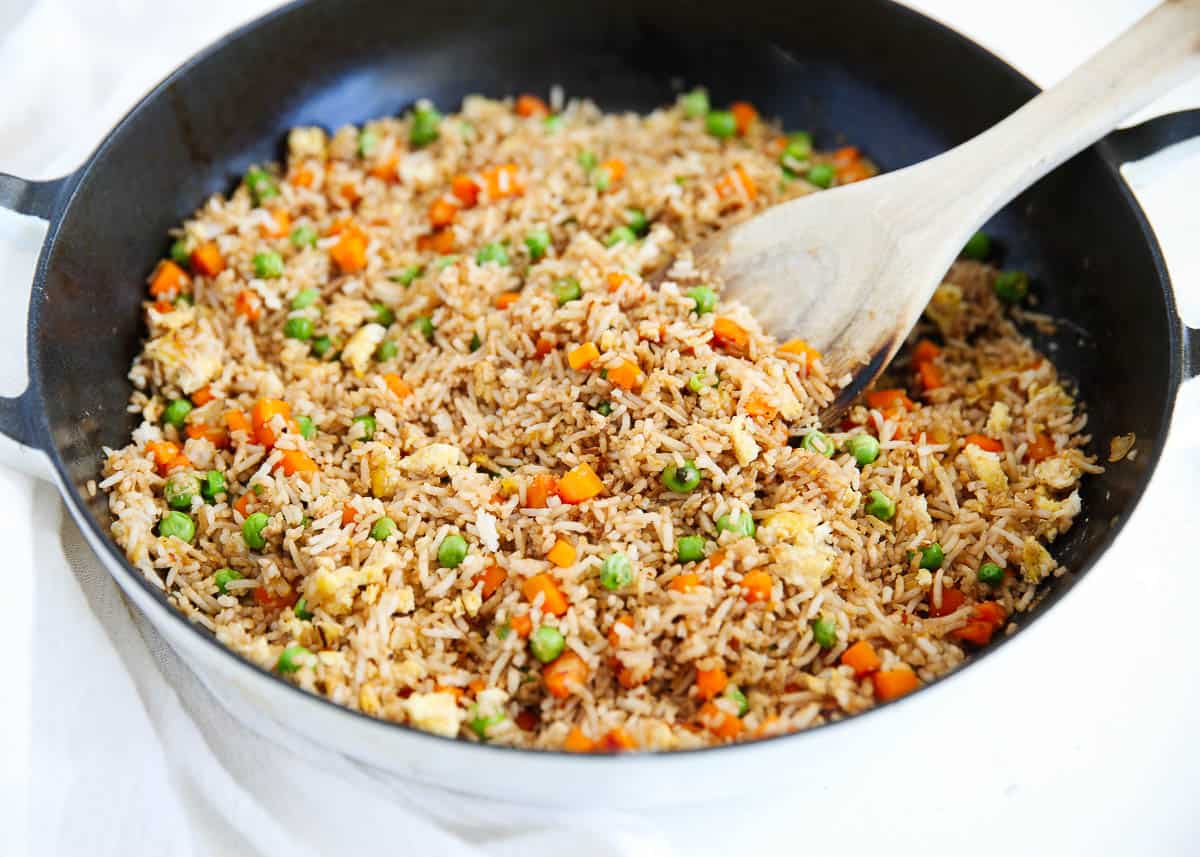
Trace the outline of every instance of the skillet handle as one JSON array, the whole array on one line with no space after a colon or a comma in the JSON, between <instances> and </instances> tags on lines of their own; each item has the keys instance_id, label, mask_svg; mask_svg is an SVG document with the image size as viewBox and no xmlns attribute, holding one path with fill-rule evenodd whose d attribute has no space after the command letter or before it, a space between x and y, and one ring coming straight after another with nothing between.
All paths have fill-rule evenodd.
<instances>
[{"instance_id":1,"label":"skillet handle","mask_svg":"<svg viewBox=\"0 0 1200 857\"><path fill-rule=\"evenodd\" d=\"M0 172L0 207L53 224L76 181L78 173L47 181L29 181ZM35 410L33 399L37 395L31 382L22 394L16 397L0 397L0 433L24 447L41 450L45 443L40 441L34 417ZM39 473L43 468L31 460L27 449L18 449L15 454L7 454L12 450L0 450L0 459L23 470ZM18 249L12 256L15 264L22 256L29 257ZM26 234L29 230L23 226L19 231ZM26 237L22 234L16 243L22 242ZM38 261L39 270L43 261Z\"/></svg>"}]
</instances>

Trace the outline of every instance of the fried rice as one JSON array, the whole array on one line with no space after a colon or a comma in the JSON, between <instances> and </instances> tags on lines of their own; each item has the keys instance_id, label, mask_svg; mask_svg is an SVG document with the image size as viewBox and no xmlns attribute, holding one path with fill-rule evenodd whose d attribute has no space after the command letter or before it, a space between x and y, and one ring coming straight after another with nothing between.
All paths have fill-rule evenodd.
<instances>
[{"instance_id":1,"label":"fried rice","mask_svg":"<svg viewBox=\"0 0 1200 857\"><path fill-rule=\"evenodd\" d=\"M948 273L906 349L835 431L820 432L818 415L842 382L804 342L775 343L743 307L720 299L721 282L692 264L686 248L715 230L784 200L875 173L858 150L817 151L742 104L715 121L689 101L644 115L612 113L556 94L551 100L466 98L457 114L442 117L424 103L407 115L336 130L293 129L286 164L253 169L230 196L215 195L174 233L171 257L154 269L144 313L149 335L132 368L130 410L143 420L126 447L105 451L105 480L116 543L172 604L238 654L344 706L447 736L531 748L672 750L781 734L851 715L938 678L1015 623L1059 568L1046 548L1080 513L1079 479L1100 469L1086 452L1085 413L997 296L995 267L963 258ZM668 263L667 278L653 287L643 278Z\"/></svg>"}]
</instances>

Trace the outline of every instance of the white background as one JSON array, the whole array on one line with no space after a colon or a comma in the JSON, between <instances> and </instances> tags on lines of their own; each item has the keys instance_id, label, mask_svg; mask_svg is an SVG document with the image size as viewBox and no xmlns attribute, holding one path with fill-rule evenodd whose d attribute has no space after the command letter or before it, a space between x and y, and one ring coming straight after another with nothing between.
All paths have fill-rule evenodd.
<instances>
[{"instance_id":1,"label":"white background","mask_svg":"<svg viewBox=\"0 0 1200 857\"><path fill-rule=\"evenodd\" d=\"M729 836L715 835L713 824L742 842L741 853L851 853L1174 855L1200 853L1200 750L1195 630L1200 602L1196 485L1200 470L1200 382L1185 386L1157 476L1130 523L1105 559L1049 617L960 679L933 712L940 740L913 745L897 733L896 750L863 776L860 790L827 794L821 805L767 809L773 815L664 813L657 821L681 855L730 851ZM14 0L0 0L0 170L45 178L77 164L139 95L195 50L273 3L258 0L186 2L39 0L11 39L3 39ZM55 643L46 633L34 640L30 609L41 572L62 564L30 530L56 502L51 489L0 467L0 542L4 547L1 637L6 647L0 696L0 853L24 854L28 804L31 652ZM1052 83L1153 4L1144 0L926 0L911 4L950 24L1004 57L1043 86ZM1128 170L1165 252L1185 319L1200 327L1200 206L1200 147L1187 144L1157 162ZM36 242L38 229L0 214L6 281L0 284L0 394L20 391L26 279L34 256L16 252L12 241ZM1200 105L1200 84L1193 82L1142 115ZM821 778L822 770L796 770L797 778ZM86 669L88 652L66 653ZM87 711L80 711L77 728L88 730Z\"/></svg>"}]
</instances>

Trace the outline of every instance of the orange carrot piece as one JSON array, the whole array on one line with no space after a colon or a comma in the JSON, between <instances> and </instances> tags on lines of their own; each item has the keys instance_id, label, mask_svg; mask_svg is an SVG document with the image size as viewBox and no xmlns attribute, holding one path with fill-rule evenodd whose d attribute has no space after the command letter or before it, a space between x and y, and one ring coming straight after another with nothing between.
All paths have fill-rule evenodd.
<instances>
[{"instance_id":1,"label":"orange carrot piece","mask_svg":"<svg viewBox=\"0 0 1200 857\"><path fill-rule=\"evenodd\" d=\"M1031 461L1039 462L1051 457L1057 452L1057 448L1053 440L1047 435L1043 433L1038 433L1035 437L1034 441L1029 444L1026 451L1026 458Z\"/></svg>"},{"instance_id":2,"label":"orange carrot piece","mask_svg":"<svg viewBox=\"0 0 1200 857\"><path fill-rule=\"evenodd\" d=\"M522 592L526 599L533 603L539 594L543 596L541 607L544 613L556 616L564 615L568 607L568 602L554 580L549 574L541 573L526 579L522 585Z\"/></svg>"},{"instance_id":3,"label":"orange carrot piece","mask_svg":"<svg viewBox=\"0 0 1200 857\"><path fill-rule=\"evenodd\" d=\"M741 586L743 590L743 596L747 602L752 603L764 602L770 599L773 583L772 578L768 572L761 570L755 570L747 573L742 579Z\"/></svg>"},{"instance_id":4,"label":"orange carrot piece","mask_svg":"<svg viewBox=\"0 0 1200 857\"><path fill-rule=\"evenodd\" d=\"M173 295L186 290L190 285L190 278L181 267L172 260L163 260L157 266L150 280L149 291L152 296L157 297Z\"/></svg>"},{"instance_id":5,"label":"orange carrot piece","mask_svg":"<svg viewBox=\"0 0 1200 857\"><path fill-rule=\"evenodd\" d=\"M245 415L240 410L231 410L224 414L225 423L230 432L239 431L244 431L253 440L252 428L251 424Z\"/></svg>"},{"instance_id":6,"label":"orange carrot piece","mask_svg":"<svg viewBox=\"0 0 1200 857\"><path fill-rule=\"evenodd\" d=\"M749 416L770 419L776 415L777 410L770 402L768 398L764 393L756 392L748 396L745 405L746 412Z\"/></svg>"},{"instance_id":7,"label":"orange carrot piece","mask_svg":"<svg viewBox=\"0 0 1200 857\"><path fill-rule=\"evenodd\" d=\"M362 198L357 186L349 181L341 185L339 189L340 194L344 200L352 206L357 204Z\"/></svg>"},{"instance_id":8,"label":"orange carrot piece","mask_svg":"<svg viewBox=\"0 0 1200 857\"><path fill-rule=\"evenodd\" d=\"M597 497L605 489L603 484L588 463L584 462L571 469L561 478L559 486L559 496L564 503L575 504Z\"/></svg>"},{"instance_id":9,"label":"orange carrot piece","mask_svg":"<svg viewBox=\"0 0 1200 857\"><path fill-rule=\"evenodd\" d=\"M257 442L268 449L274 446L277 439L275 431L269 424L272 418L277 415L282 415L286 422L291 416L290 405L285 401L277 399L264 398L255 403L251 411L251 418Z\"/></svg>"},{"instance_id":10,"label":"orange carrot piece","mask_svg":"<svg viewBox=\"0 0 1200 857\"><path fill-rule=\"evenodd\" d=\"M941 348L929 339L922 339L917 343L912 352L912 363L917 366L931 361L941 354Z\"/></svg>"},{"instance_id":11,"label":"orange carrot piece","mask_svg":"<svg viewBox=\"0 0 1200 857\"><path fill-rule=\"evenodd\" d=\"M193 270L210 277L215 276L225 269L225 264L218 246L215 242L209 241L198 245L192 252L190 258L190 265Z\"/></svg>"},{"instance_id":12,"label":"orange carrot piece","mask_svg":"<svg viewBox=\"0 0 1200 857\"><path fill-rule=\"evenodd\" d=\"M996 626L989 622L974 620L968 622L963 626L954 630L950 635L955 639L971 643L978 646L985 646L990 642L996 630Z\"/></svg>"},{"instance_id":13,"label":"orange carrot piece","mask_svg":"<svg viewBox=\"0 0 1200 857\"><path fill-rule=\"evenodd\" d=\"M749 334L743 327L731 319L724 317L719 317L714 320L712 341L714 345L724 350L736 353L744 352L749 344Z\"/></svg>"},{"instance_id":14,"label":"orange carrot piece","mask_svg":"<svg viewBox=\"0 0 1200 857\"><path fill-rule=\"evenodd\" d=\"M341 525L346 526L355 523L358 517L358 511L349 503L344 503L342 511Z\"/></svg>"},{"instance_id":15,"label":"orange carrot piece","mask_svg":"<svg viewBox=\"0 0 1200 857\"><path fill-rule=\"evenodd\" d=\"M804 339L792 339L785 343L778 348L780 352L804 357L806 365L810 365L816 360L821 359L822 355L820 351L812 347Z\"/></svg>"},{"instance_id":16,"label":"orange carrot piece","mask_svg":"<svg viewBox=\"0 0 1200 857\"><path fill-rule=\"evenodd\" d=\"M479 188L473 179L466 175L459 174L453 178L451 184L451 193L459 200L463 207L470 208L477 204Z\"/></svg>"},{"instance_id":17,"label":"orange carrot piece","mask_svg":"<svg viewBox=\"0 0 1200 857\"><path fill-rule=\"evenodd\" d=\"M612 183L616 183L622 180L626 173L627 169L626 163L621 158L610 158L601 163L600 168L607 170Z\"/></svg>"},{"instance_id":18,"label":"orange carrot piece","mask_svg":"<svg viewBox=\"0 0 1200 857\"><path fill-rule=\"evenodd\" d=\"M876 672L872 677L873 684L876 698L880 701L889 701L910 693L920 685L916 675L911 669L905 667L896 669Z\"/></svg>"},{"instance_id":19,"label":"orange carrot piece","mask_svg":"<svg viewBox=\"0 0 1200 857\"><path fill-rule=\"evenodd\" d=\"M216 426L209 426L197 423L189 423L185 429L186 436L194 439L205 438L217 448L222 449L229 447L229 437L226 431Z\"/></svg>"},{"instance_id":20,"label":"orange carrot piece","mask_svg":"<svg viewBox=\"0 0 1200 857\"><path fill-rule=\"evenodd\" d=\"M574 564L577 556L577 550L571 543L559 537L555 543L547 554L546 557L551 563L560 568L566 568Z\"/></svg>"},{"instance_id":21,"label":"orange carrot piece","mask_svg":"<svg viewBox=\"0 0 1200 857\"><path fill-rule=\"evenodd\" d=\"M848 184L867 179L872 177L875 173L865 161L860 159L843 167L835 167L835 175L839 184Z\"/></svg>"},{"instance_id":22,"label":"orange carrot piece","mask_svg":"<svg viewBox=\"0 0 1200 857\"><path fill-rule=\"evenodd\" d=\"M550 111L548 105L540 97L530 94L522 94L516 99L515 108L517 115L524 117L543 117L548 115Z\"/></svg>"},{"instance_id":23,"label":"orange carrot piece","mask_svg":"<svg viewBox=\"0 0 1200 857\"><path fill-rule=\"evenodd\" d=\"M904 409L905 410L912 410L915 406L904 391L900 389L873 390L866 394L866 400L869 407L883 411Z\"/></svg>"},{"instance_id":24,"label":"orange carrot piece","mask_svg":"<svg viewBox=\"0 0 1200 857\"><path fill-rule=\"evenodd\" d=\"M296 591L289 588L286 593L280 594L260 586L253 590L254 600L261 606L271 609L281 609L292 606L296 601L299 595Z\"/></svg>"},{"instance_id":25,"label":"orange carrot piece","mask_svg":"<svg viewBox=\"0 0 1200 857\"><path fill-rule=\"evenodd\" d=\"M195 391L191 396L191 400L195 406L202 406L212 401L214 396L209 385L206 385Z\"/></svg>"},{"instance_id":26,"label":"orange carrot piece","mask_svg":"<svg viewBox=\"0 0 1200 857\"><path fill-rule=\"evenodd\" d=\"M369 172L370 175L385 182L392 182L396 180L398 175L399 156L394 154L386 160L379 162L372 166Z\"/></svg>"},{"instance_id":27,"label":"orange carrot piece","mask_svg":"<svg viewBox=\"0 0 1200 857\"><path fill-rule=\"evenodd\" d=\"M443 255L453 252L456 245L456 237L453 229L446 227L435 231L427 235L420 236L417 241L417 249L423 252L431 251Z\"/></svg>"},{"instance_id":28,"label":"orange carrot piece","mask_svg":"<svg viewBox=\"0 0 1200 857\"><path fill-rule=\"evenodd\" d=\"M249 504L252 497L252 492L246 492L232 505L243 518L249 515Z\"/></svg>"},{"instance_id":29,"label":"orange carrot piece","mask_svg":"<svg viewBox=\"0 0 1200 857\"><path fill-rule=\"evenodd\" d=\"M519 168L516 164L508 163L488 169L483 173L484 185L490 199L495 199L524 194L524 189Z\"/></svg>"},{"instance_id":30,"label":"orange carrot piece","mask_svg":"<svg viewBox=\"0 0 1200 857\"><path fill-rule=\"evenodd\" d=\"M608 370L607 380L615 386L627 390L633 390L640 386L644 379L640 367L635 363L627 360Z\"/></svg>"},{"instance_id":31,"label":"orange carrot piece","mask_svg":"<svg viewBox=\"0 0 1200 857\"><path fill-rule=\"evenodd\" d=\"M840 663L851 667L859 678L878 670L881 663L872 645L867 640L860 640L847 649L841 656Z\"/></svg>"},{"instance_id":32,"label":"orange carrot piece","mask_svg":"<svg viewBox=\"0 0 1200 857\"><path fill-rule=\"evenodd\" d=\"M171 470L181 466L187 466L191 464L181 451L178 445L169 441L150 441L145 446L155 463L157 471L160 475L164 475Z\"/></svg>"},{"instance_id":33,"label":"orange carrot piece","mask_svg":"<svg viewBox=\"0 0 1200 857\"><path fill-rule=\"evenodd\" d=\"M315 177L312 171L307 168L301 168L292 173L288 179L289 183L297 187L309 188L314 184Z\"/></svg>"},{"instance_id":34,"label":"orange carrot piece","mask_svg":"<svg viewBox=\"0 0 1200 857\"><path fill-rule=\"evenodd\" d=\"M359 228L351 224L347 226L341 231L339 241L329 250L330 256L342 273L354 273L363 270L366 266L366 250L368 242L367 237Z\"/></svg>"},{"instance_id":35,"label":"orange carrot piece","mask_svg":"<svg viewBox=\"0 0 1200 857\"><path fill-rule=\"evenodd\" d=\"M390 392L398 398L403 399L412 394L412 388L402 377L395 373L387 373L383 376L386 385Z\"/></svg>"},{"instance_id":36,"label":"orange carrot piece","mask_svg":"<svg viewBox=\"0 0 1200 857\"><path fill-rule=\"evenodd\" d=\"M695 686L701 698L707 700L713 699L723 692L728 684L728 676L721 667L710 670L698 669L696 673Z\"/></svg>"},{"instance_id":37,"label":"orange carrot piece","mask_svg":"<svg viewBox=\"0 0 1200 857\"><path fill-rule=\"evenodd\" d=\"M509 624L519 637L523 639L528 638L532 631L532 620L529 614L522 614L512 617Z\"/></svg>"},{"instance_id":38,"label":"orange carrot piece","mask_svg":"<svg viewBox=\"0 0 1200 857\"><path fill-rule=\"evenodd\" d=\"M932 590L928 595L929 609L929 616L934 617L940 617L951 614L960 608L966 601L965 595L959 590L953 587L943 585L941 589L941 607L934 606Z\"/></svg>"},{"instance_id":39,"label":"orange carrot piece","mask_svg":"<svg viewBox=\"0 0 1200 857\"><path fill-rule=\"evenodd\" d=\"M526 491L525 508L546 508L548 498L557 495L559 491L559 484L556 478L548 474L536 474Z\"/></svg>"},{"instance_id":40,"label":"orange carrot piece","mask_svg":"<svg viewBox=\"0 0 1200 857\"><path fill-rule=\"evenodd\" d=\"M1002 452L1004 448L1001 442L985 435L977 434L968 434L964 440L964 446L974 445L988 452Z\"/></svg>"},{"instance_id":41,"label":"orange carrot piece","mask_svg":"<svg viewBox=\"0 0 1200 857\"><path fill-rule=\"evenodd\" d=\"M282 458L273 469L283 468L285 476L290 476L296 473L305 473L316 472L319 468L310 456L299 450L285 450Z\"/></svg>"},{"instance_id":42,"label":"orange carrot piece","mask_svg":"<svg viewBox=\"0 0 1200 857\"><path fill-rule=\"evenodd\" d=\"M618 752L637 749L637 744L634 738L624 729L619 726L604 733L596 749L601 752Z\"/></svg>"},{"instance_id":43,"label":"orange carrot piece","mask_svg":"<svg viewBox=\"0 0 1200 857\"><path fill-rule=\"evenodd\" d=\"M543 668L543 678L548 692L557 699L565 699L578 688L582 687L587 680L589 673L586 663L573 651L567 651Z\"/></svg>"},{"instance_id":44,"label":"orange carrot piece","mask_svg":"<svg viewBox=\"0 0 1200 857\"><path fill-rule=\"evenodd\" d=\"M594 751L595 747L595 742L591 739L577 726L573 726L568 733L564 740L563 749L568 752L579 753L589 753Z\"/></svg>"},{"instance_id":45,"label":"orange carrot piece","mask_svg":"<svg viewBox=\"0 0 1200 857\"><path fill-rule=\"evenodd\" d=\"M162 314L170 312L174 309L174 305L169 301L161 299L154 302L153 307L158 313Z\"/></svg>"},{"instance_id":46,"label":"orange carrot piece","mask_svg":"<svg viewBox=\"0 0 1200 857\"><path fill-rule=\"evenodd\" d=\"M715 188L719 197L726 199L743 195L752 202L757 196L757 185L741 164L736 164L734 169L724 175L717 183Z\"/></svg>"},{"instance_id":47,"label":"orange carrot piece","mask_svg":"<svg viewBox=\"0 0 1200 857\"><path fill-rule=\"evenodd\" d=\"M929 391L943 386L944 382L940 371L937 366L930 362L918 363L918 374L924 390Z\"/></svg>"},{"instance_id":48,"label":"orange carrot piece","mask_svg":"<svg viewBox=\"0 0 1200 857\"><path fill-rule=\"evenodd\" d=\"M1003 606L994 601L984 601L976 604L972 612L972 618L980 621L984 621L997 626L1003 624L1007 618L1007 613Z\"/></svg>"},{"instance_id":49,"label":"orange carrot piece","mask_svg":"<svg viewBox=\"0 0 1200 857\"><path fill-rule=\"evenodd\" d=\"M733 115L738 136L744 136L749 130L754 122L758 117L758 112L754 106L748 102L742 101L736 101L730 107L730 111Z\"/></svg>"},{"instance_id":50,"label":"orange carrot piece","mask_svg":"<svg viewBox=\"0 0 1200 857\"><path fill-rule=\"evenodd\" d=\"M494 300L496 308L500 310L505 310L508 308L520 298L520 293L513 291L499 293Z\"/></svg>"},{"instance_id":51,"label":"orange carrot piece","mask_svg":"<svg viewBox=\"0 0 1200 857\"><path fill-rule=\"evenodd\" d=\"M235 312L252 322L257 321L261 315L263 303L261 298L254 290L244 289L237 294L235 301Z\"/></svg>"},{"instance_id":52,"label":"orange carrot piece","mask_svg":"<svg viewBox=\"0 0 1200 857\"><path fill-rule=\"evenodd\" d=\"M619 617L614 623L607 636L610 646L615 649L620 648L624 639L620 632L617 631L618 626L623 626L632 630L634 627L634 621L632 616L626 614Z\"/></svg>"},{"instance_id":53,"label":"orange carrot piece","mask_svg":"<svg viewBox=\"0 0 1200 857\"><path fill-rule=\"evenodd\" d=\"M507 578L507 573L499 565L493 564L475 576L473 580L474 585L482 583L481 597L485 600L489 599L498 589Z\"/></svg>"},{"instance_id":54,"label":"orange carrot piece","mask_svg":"<svg viewBox=\"0 0 1200 857\"><path fill-rule=\"evenodd\" d=\"M609 292L616 292L624 284L630 281L631 277L626 273L622 271L614 271L606 274L606 281Z\"/></svg>"},{"instance_id":55,"label":"orange carrot piece","mask_svg":"<svg viewBox=\"0 0 1200 857\"><path fill-rule=\"evenodd\" d=\"M567 356L568 362L572 369L579 370L585 369L601 355L595 343L591 342L586 342L568 352Z\"/></svg>"},{"instance_id":56,"label":"orange carrot piece","mask_svg":"<svg viewBox=\"0 0 1200 857\"><path fill-rule=\"evenodd\" d=\"M428 212L429 221L436 229L452 224L457 218L459 209L455 204L445 197L440 197L431 202Z\"/></svg>"},{"instance_id":57,"label":"orange carrot piece","mask_svg":"<svg viewBox=\"0 0 1200 857\"><path fill-rule=\"evenodd\" d=\"M738 717L725 711L714 703L710 701L705 703L698 712L698 720L713 734L724 739L730 739L736 737L742 731L742 723Z\"/></svg>"},{"instance_id":58,"label":"orange carrot piece","mask_svg":"<svg viewBox=\"0 0 1200 857\"><path fill-rule=\"evenodd\" d=\"M618 682L624 689L632 689L645 683L650 678L648 674L636 672L628 667L621 667L618 673Z\"/></svg>"},{"instance_id":59,"label":"orange carrot piece","mask_svg":"<svg viewBox=\"0 0 1200 857\"><path fill-rule=\"evenodd\" d=\"M683 594L686 594L691 592L699 586L701 582L697 574L691 572L687 572L679 575L672 579L668 585L669 590Z\"/></svg>"},{"instance_id":60,"label":"orange carrot piece","mask_svg":"<svg viewBox=\"0 0 1200 857\"><path fill-rule=\"evenodd\" d=\"M259 228L261 236L268 238L285 236L290 232L291 226L291 217L287 210L283 208L277 208L271 214L271 224L261 224Z\"/></svg>"}]
</instances>

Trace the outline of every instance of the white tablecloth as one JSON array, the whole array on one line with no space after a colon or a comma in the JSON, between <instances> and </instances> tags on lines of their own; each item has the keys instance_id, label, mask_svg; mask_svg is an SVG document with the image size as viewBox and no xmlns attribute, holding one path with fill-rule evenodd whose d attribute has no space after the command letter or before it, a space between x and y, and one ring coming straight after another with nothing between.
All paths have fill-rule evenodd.
<instances>
[{"instance_id":1,"label":"white tablecloth","mask_svg":"<svg viewBox=\"0 0 1200 857\"><path fill-rule=\"evenodd\" d=\"M754 853L1160 854L1197 853L1200 746L1194 723L1200 697L1193 656L1200 576L1195 547L1196 478L1200 473L1200 383L1186 386L1157 478L1107 559L1047 619L968 674L931 709L941 740L913 745L897 734L895 750L851 791L832 788L822 801L796 807L785 794L756 796L752 781L739 805L620 816L571 815L456 801L428 790L385 786L352 765L254 735L221 711L152 632L128 611L117 590L87 552L51 487L0 467L0 543L5 545L3 638L8 648L0 708L0 853L18 855L200 855L365 853L649 855ZM266 0L185 2L37 0L34 11L0 35L0 170L48 178L73 166L142 92L197 48L273 3ZM1151 5L1147 0L1012 0L1006 3L924 0L916 5L993 48L1043 84L1050 84ZM1163 161L1130 172L1163 245L1185 317L1200 325L1200 249L1196 245L1200 158L1188 144ZM26 293L39 227L0 213L0 343L0 394L20 391ZM1143 115L1200 103L1200 84L1191 84ZM0 0L0 21L25 1ZM822 770L797 770L797 778L823 777Z\"/></svg>"}]
</instances>

